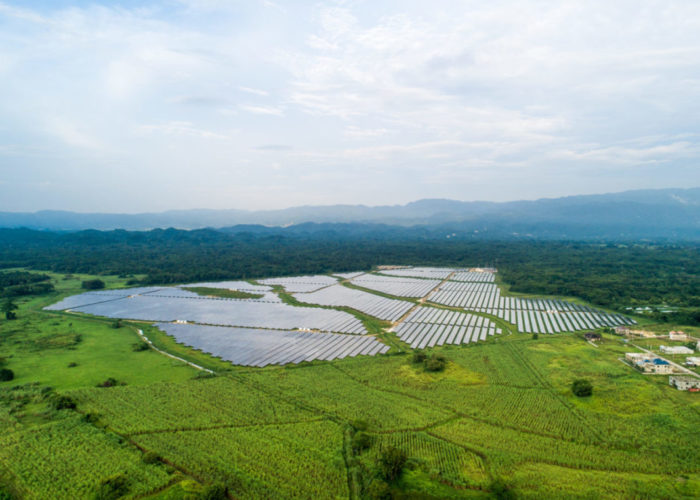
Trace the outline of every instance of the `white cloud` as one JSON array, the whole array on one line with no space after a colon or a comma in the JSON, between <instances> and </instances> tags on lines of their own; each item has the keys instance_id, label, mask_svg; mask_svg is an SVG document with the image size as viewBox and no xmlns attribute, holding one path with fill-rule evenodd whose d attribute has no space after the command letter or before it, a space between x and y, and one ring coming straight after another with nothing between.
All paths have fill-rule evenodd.
<instances>
[{"instance_id":1,"label":"white cloud","mask_svg":"<svg viewBox=\"0 0 700 500\"><path fill-rule=\"evenodd\" d=\"M0 122L2 170L29 170L49 179L59 169L67 185L88 182L83 171L67 168L89 156L96 181L122 166L123 176L168 177L171 193L163 193L158 203L189 198L194 206L230 206L237 203L284 206L330 199L350 203L395 203L423 197L530 198L609 186L625 188L700 184L700 137L700 3L677 0L574 0L556 3L537 0L487 2L471 0L360 2L299 2L292 11L271 2L231 2L220 0L163 1L136 8L104 2L66 8L0 0ZM11 207L14 194L0 189L0 198ZM148 198L139 197L140 208L148 210ZM282 165L269 161L275 155L285 158ZM66 209L75 199L66 192ZM265 187L276 196L266 200Z\"/></svg>"}]
</instances>

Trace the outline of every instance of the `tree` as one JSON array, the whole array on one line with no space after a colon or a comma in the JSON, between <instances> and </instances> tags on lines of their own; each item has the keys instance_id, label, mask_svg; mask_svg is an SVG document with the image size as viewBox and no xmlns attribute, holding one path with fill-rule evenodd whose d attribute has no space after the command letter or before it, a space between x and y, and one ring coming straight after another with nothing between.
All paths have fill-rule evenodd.
<instances>
[{"instance_id":1,"label":"tree","mask_svg":"<svg viewBox=\"0 0 700 500\"><path fill-rule=\"evenodd\" d=\"M18 307L10 297L3 302L1 310L5 313L6 320L12 320L16 319L16 314L14 311L18 309Z\"/></svg>"},{"instance_id":2,"label":"tree","mask_svg":"<svg viewBox=\"0 0 700 500\"><path fill-rule=\"evenodd\" d=\"M0 368L0 382L6 381L10 381L14 379L14 372L10 369L6 368L2 368L1 370Z\"/></svg>"},{"instance_id":3,"label":"tree","mask_svg":"<svg viewBox=\"0 0 700 500\"><path fill-rule=\"evenodd\" d=\"M379 464L383 477L388 481L394 481L400 476L407 459L405 452L395 447L389 447L384 449L379 459Z\"/></svg>"},{"instance_id":4,"label":"tree","mask_svg":"<svg viewBox=\"0 0 700 500\"><path fill-rule=\"evenodd\" d=\"M536 332L532 334L532 338L533 340L537 340L538 338L538 332L537 334Z\"/></svg>"},{"instance_id":5,"label":"tree","mask_svg":"<svg viewBox=\"0 0 700 500\"><path fill-rule=\"evenodd\" d=\"M432 356L424 361L424 367L425 371L432 372L439 372L444 370L447 364L447 360L444 356L437 354L433 354Z\"/></svg>"},{"instance_id":6,"label":"tree","mask_svg":"<svg viewBox=\"0 0 700 500\"><path fill-rule=\"evenodd\" d=\"M587 379L578 379L573 381L572 386L572 390L573 394L579 397L587 397L592 395L593 389L592 383Z\"/></svg>"},{"instance_id":7,"label":"tree","mask_svg":"<svg viewBox=\"0 0 700 500\"><path fill-rule=\"evenodd\" d=\"M90 280L82 281L82 285L81 285L83 289L92 290L102 289L105 287L105 283L102 280L98 279L94 279Z\"/></svg>"}]
</instances>

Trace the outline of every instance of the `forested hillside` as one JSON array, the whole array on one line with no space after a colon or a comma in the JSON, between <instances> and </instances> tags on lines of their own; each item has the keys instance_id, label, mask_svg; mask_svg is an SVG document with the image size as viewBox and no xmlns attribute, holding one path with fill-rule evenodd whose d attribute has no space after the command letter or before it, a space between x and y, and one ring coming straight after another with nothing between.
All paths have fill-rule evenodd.
<instances>
[{"instance_id":1,"label":"forested hillside","mask_svg":"<svg viewBox=\"0 0 700 500\"><path fill-rule=\"evenodd\" d=\"M305 232L299 230L283 233L253 228L228 233L212 230L185 231L172 229L143 232L111 231L85 231L73 233L42 232L23 229L0 231L0 264L2 268L26 267L57 272L129 275L142 274L147 276L141 281L147 284L335 272L366 269L382 264L453 266L492 266L498 268L502 279L513 292L576 296L599 305L615 309L639 305L668 305L685 308L675 314L685 315L682 320L696 322L700 319L693 308L700 308L700 246L693 244L635 244L523 241L468 241L430 238L398 230L355 232L343 232L342 224L325 231Z\"/></svg>"}]
</instances>

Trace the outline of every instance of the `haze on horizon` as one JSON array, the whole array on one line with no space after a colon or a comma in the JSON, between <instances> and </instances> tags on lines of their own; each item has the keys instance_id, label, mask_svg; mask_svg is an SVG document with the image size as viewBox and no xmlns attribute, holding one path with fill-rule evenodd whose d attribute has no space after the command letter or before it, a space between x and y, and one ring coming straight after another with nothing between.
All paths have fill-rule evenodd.
<instances>
[{"instance_id":1,"label":"haze on horizon","mask_svg":"<svg viewBox=\"0 0 700 500\"><path fill-rule=\"evenodd\" d=\"M395 205L425 198L500 201L666 187L700 186L700 1L478 1L297 2L201 0L126 1L0 1L0 211L34 211L44 209L130 213L195 208L257 209L336 204Z\"/></svg>"}]
</instances>

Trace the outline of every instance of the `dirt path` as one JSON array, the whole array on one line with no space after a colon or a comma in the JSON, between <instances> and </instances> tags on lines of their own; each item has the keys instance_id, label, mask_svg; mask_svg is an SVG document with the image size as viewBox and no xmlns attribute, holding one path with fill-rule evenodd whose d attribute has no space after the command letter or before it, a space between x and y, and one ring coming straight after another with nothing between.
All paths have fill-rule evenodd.
<instances>
[{"instance_id":1,"label":"dirt path","mask_svg":"<svg viewBox=\"0 0 700 500\"><path fill-rule=\"evenodd\" d=\"M141 339L148 343L150 348L169 358L180 361L196 369L209 373L213 374L215 373L211 370L203 367L179 357L173 355L157 348L152 342L151 340L146 337L141 329L137 329L137 333Z\"/></svg>"}]
</instances>

